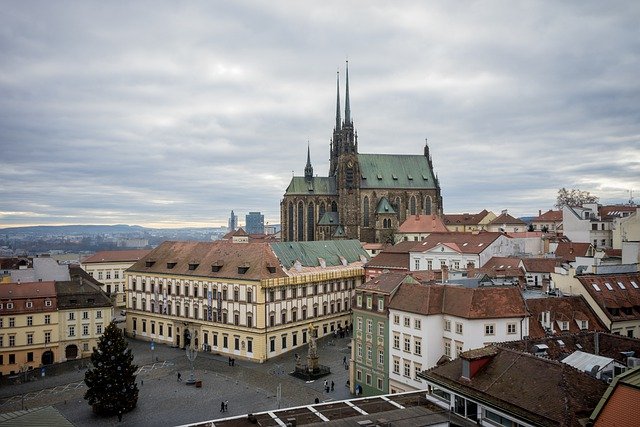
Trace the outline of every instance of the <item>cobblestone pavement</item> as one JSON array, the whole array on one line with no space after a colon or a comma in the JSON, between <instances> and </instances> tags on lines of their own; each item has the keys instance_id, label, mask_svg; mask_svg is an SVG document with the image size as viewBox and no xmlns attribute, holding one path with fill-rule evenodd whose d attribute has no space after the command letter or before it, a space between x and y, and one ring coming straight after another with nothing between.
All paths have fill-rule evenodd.
<instances>
[{"instance_id":1,"label":"cobblestone pavement","mask_svg":"<svg viewBox=\"0 0 640 427\"><path fill-rule=\"evenodd\" d=\"M143 368L138 376L139 398L136 410L124 415L122 423L118 423L117 417L103 418L95 416L83 397L86 387L82 384L85 369L77 370L22 384L0 388L0 413L53 404L69 421L78 426L93 425L167 426L183 424L211 419L313 403L316 396L320 401L341 400L353 397L346 386L348 374L342 363L344 355L349 359L348 338L334 339L335 345L329 345L329 338L318 340L319 363L331 367L331 374L314 382L306 382L288 375L295 367L293 351L262 364L236 360L235 366L229 366L228 357L207 353L199 353L194 363L196 380L202 380L202 387L198 388L184 384L190 375L190 364L183 350L157 344L152 353L149 342L129 340L129 345L134 354L134 363ZM327 393L322 389L324 379L335 384L335 391ZM228 413L220 414L220 402L228 400ZM304 361L306 354L306 345L297 349ZM281 401L277 400L277 385L281 385L282 394ZM177 381L177 372L181 372L182 382Z\"/></svg>"}]
</instances>

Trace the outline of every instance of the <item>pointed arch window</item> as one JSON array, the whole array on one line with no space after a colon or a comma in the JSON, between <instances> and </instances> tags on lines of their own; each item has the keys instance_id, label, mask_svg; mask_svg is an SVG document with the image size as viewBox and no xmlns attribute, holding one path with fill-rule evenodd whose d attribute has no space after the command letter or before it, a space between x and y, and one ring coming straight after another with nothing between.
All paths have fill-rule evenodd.
<instances>
[{"instance_id":1,"label":"pointed arch window","mask_svg":"<svg viewBox=\"0 0 640 427\"><path fill-rule=\"evenodd\" d=\"M337 204L334 200L331 204L331 210L332 212L336 212L338 211Z\"/></svg>"},{"instance_id":2,"label":"pointed arch window","mask_svg":"<svg viewBox=\"0 0 640 427\"><path fill-rule=\"evenodd\" d=\"M395 207L398 218L400 218L402 210L401 202L401 198L400 197L396 197L395 200L394 205L395 203L394 209Z\"/></svg>"},{"instance_id":3,"label":"pointed arch window","mask_svg":"<svg viewBox=\"0 0 640 427\"><path fill-rule=\"evenodd\" d=\"M302 201L301 200L298 204L297 215L297 241L304 241L304 205Z\"/></svg>"},{"instance_id":4,"label":"pointed arch window","mask_svg":"<svg viewBox=\"0 0 640 427\"><path fill-rule=\"evenodd\" d=\"M315 219L314 208L314 203L310 202L307 209L307 241L314 241L315 231L315 224L314 217Z\"/></svg>"},{"instance_id":5,"label":"pointed arch window","mask_svg":"<svg viewBox=\"0 0 640 427\"><path fill-rule=\"evenodd\" d=\"M288 229L287 236L288 240L293 240L294 234L294 207L292 202L289 202L288 207L288 213L287 217L288 221Z\"/></svg>"},{"instance_id":6,"label":"pointed arch window","mask_svg":"<svg viewBox=\"0 0 640 427\"><path fill-rule=\"evenodd\" d=\"M424 209L425 215L431 215L432 213L432 200L430 196L425 196L424 201Z\"/></svg>"},{"instance_id":7,"label":"pointed arch window","mask_svg":"<svg viewBox=\"0 0 640 427\"><path fill-rule=\"evenodd\" d=\"M363 202L363 226L365 227L369 227L369 198L365 195Z\"/></svg>"},{"instance_id":8,"label":"pointed arch window","mask_svg":"<svg viewBox=\"0 0 640 427\"><path fill-rule=\"evenodd\" d=\"M410 214L412 215L416 215L417 213L417 206L416 197L414 196L413 195L410 199Z\"/></svg>"},{"instance_id":9,"label":"pointed arch window","mask_svg":"<svg viewBox=\"0 0 640 427\"><path fill-rule=\"evenodd\" d=\"M326 210L324 201L323 203L322 201L321 204L319 206L318 221L320 221L324 215Z\"/></svg>"}]
</instances>

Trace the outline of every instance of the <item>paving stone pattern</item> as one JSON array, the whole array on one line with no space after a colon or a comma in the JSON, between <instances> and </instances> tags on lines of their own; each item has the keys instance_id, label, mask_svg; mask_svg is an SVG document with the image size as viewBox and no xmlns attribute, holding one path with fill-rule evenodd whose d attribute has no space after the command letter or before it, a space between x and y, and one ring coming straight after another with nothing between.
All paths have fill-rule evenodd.
<instances>
[{"instance_id":1,"label":"paving stone pattern","mask_svg":"<svg viewBox=\"0 0 640 427\"><path fill-rule=\"evenodd\" d=\"M124 415L121 424L116 417L104 418L94 415L83 397L86 388L82 383L86 369L77 369L25 383L0 388L0 413L53 404L72 424L79 426L108 426L112 425L131 426L172 426L244 414L313 403L316 397L321 401L341 400L353 397L346 386L348 374L342 363L345 354L349 359L349 338L332 339L336 345L329 345L330 338L318 341L319 363L331 367L331 374L313 382L306 382L289 375L295 365L294 354L296 350L304 360L307 350L305 346L261 364L236 359L235 366L229 366L228 357L209 353L199 352L194 363L196 380L202 381L202 388L184 384L190 375L190 364L184 350L159 344L151 351L149 342L129 339L129 346L134 354L134 363L142 368L137 378L140 391L137 409ZM323 383L325 379L330 383L334 380L335 388L333 392L325 393ZM220 413L220 402L228 400L228 412ZM282 390L281 404L277 401L277 388L280 383ZM177 381L178 371L183 381Z\"/></svg>"}]
</instances>

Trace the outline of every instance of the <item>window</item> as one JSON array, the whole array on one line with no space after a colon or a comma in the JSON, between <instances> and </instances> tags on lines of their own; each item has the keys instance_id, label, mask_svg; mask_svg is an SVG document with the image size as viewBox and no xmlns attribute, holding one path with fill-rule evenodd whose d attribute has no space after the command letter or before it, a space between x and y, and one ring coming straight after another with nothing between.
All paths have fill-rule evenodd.
<instances>
[{"instance_id":1,"label":"window","mask_svg":"<svg viewBox=\"0 0 640 427\"><path fill-rule=\"evenodd\" d=\"M270 352L275 352L275 337L270 337Z\"/></svg>"},{"instance_id":2,"label":"window","mask_svg":"<svg viewBox=\"0 0 640 427\"><path fill-rule=\"evenodd\" d=\"M411 338L406 336L404 338L404 351L406 352L410 352L411 350Z\"/></svg>"},{"instance_id":3,"label":"window","mask_svg":"<svg viewBox=\"0 0 640 427\"><path fill-rule=\"evenodd\" d=\"M378 353L378 364L384 364L384 350L380 350L379 348Z\"/></svg>"},{"instance_id":4,"label":"window","mask_svg":"<svg viewBox=\"0 0 640 427\"><path fill-rule=\"evenodd\" d=\"M517 330L517 324L515 323L510 323L508 324L507 325L507 334L516 334Z\"/></svg>"},{"instance_id":5,"label":"window","mask_svg":"<svg viewBox=\"0 0 640 427\"><path fill-rule=\"evenodd\" d=\"M97 311L96 312L96 319L101 319L102 317L102 312L103 311L99 310Z\"/></svg>"},{"instance_id":6,"label":"window","mask_svg":"<svg viewBox=\"0 0 640 427\"><path fill-rule=\"evenodd\" d=\"M421 355L421 339L417 338L415 338L414 346L415 354L419 356Z\"/></svg>"},{"instance_id":7,"label":"window","mask_svg":"<svg viewBox=\"0 0 640 427\"><path fill-rule=\"evenodd\" d=\"M403 375L406 377L410 377L411 375L411 365L410 361L405 361L404 364L404 370Z\"/></svg>"},{"instance_id":8,"label":"window","mask_svg":"<svg viewBox=\"0 0 640 427\"><path fill-rule=\"evenodd\" d=\"M44 323L46 324L50 324L51 322L51 315L48 315L48 314L44 316Z\"/></svg>"},{"instance_id":9,"label":"window","mask_svg":"<svg viewBox=\"0 0 640 427\"><path fill-rule=\"evenodd\" d=\"M433 268L433 261L431 260L427 260L427 270L432 270Z\"/></svg>"},{"instance_id":10,"label":"window","mask_svg":"<svg viewBox=\"0 0 640 427\"><path fill-rule=\"evenodd\" d=\"M68 336L71 337L75 336L75 326L71 325L68 328Z\"/></svg>"},{"instance_id":11,"label":"window","mask_svg":"<svg viewBox=\"0 0 640 427\"><path fill-rule=\"evenodd\" d=\"M455 327L456 330L454 331L458 334L463 334L463 327L462 323L460 323L456 322Z\"/></svg>"},{"instance_id":12,"label":"window","mask_svg":"<svg viewBox=\"0 0 640 427\"><path fill-rule=\"evenodd\" d=\"M28 352L27 355L27 362L33 362L34 360L34 356L33 352Z\"/></svg>"},{"instance_id":13,"label":"window","mask_svg":"<svg viewBox=\"0 0 640 427\"><path fill-rule=\"evenodd\" d=\"M119 271L117 270L115 271L114 272L114 279L119 279Z\"/></svg>"},{"instance_id":14,"label":"window","mask_svg":"<svg viewBox=\"0 0 640 427\"><path fill-rule=\"evenodd\" d=\"M399 324L400 322L400 316L396 314L395 314L393 318L394 320L394 324Z\"/></svg>"},{"instance_id":15,"label":"window","mask_svg":"<svg viewBox=\"0 0 640 427\"><path fill-rule=\"evenodd\" d=\"M104 272L100 271L98 273L98 280L102 280L103 278L103 273Z\"/></svg>"},{"instance_id":16,"label":"window","mask_svg":"<svg viewBox=\"0 0 640 427\"><path fill-rule=\"evenodd\" d=\"M106 279L111 279L111 271L107 271L106 274Z\"/></svg>"},{"instance_id":17,"label":"window","mask_svg":"<svg viewBox=\"0 0 640 427\"><path fill-rule=\"evenodd\" d=\"M287 337L286 335L282 335L281 339L282 343L282 349L286 349L287 347Z\"/></svg>"},{"instance_id":18,"label":"window","mask_svg":"<svg viewBox=\"0 0 640 427\"><path fill-rule=\"evenodd\" d=\"M253 298L252 297L252 289L247 289L246 294L246 299L248 303L251 303Z\"/></svg>"},{"instance_id":19,"label":"window","mask_svg":"<svg viewBox=\"0 0 640 427\"><path fill-rule=\"evenodd\" d=\"M371 374L367 374L366 377L366 383L367 385L371 385L372 383L372 378Z\"/></svg>"},{"instance_id":20,"label":"window","mask_svg":"<svg viewBox=\"0 0 640 427\"><path fill-rule=\"evenodd\" d=\"M89 317L89 313L86 311L83 312L83 317L81 318L85 319L88 319Z\"/></svg>"},{"instance_id":21,"label":"window","mask_svg":"<svg viewBox=\"0 0 640 427\"><path fill-rule=\"evenodd\" d=\"M451 331L451 321L449 320L445 320L444 330L447 331Z\"/></svg>"},{"instance_id":22,"label":"window","mask_svg":"<svg viewBox=\"0 0 640 427\"><path fill-rule=\"evenodd\" d=\"M247 339L247 351L248 353L252 353L253 352L252 339Z\"/></svg>"},{"instance_id":23,"label":"window","mask_svg":"<svg viewBox=\"0 0 640 427\"><path fill-rule=\"evenodd\" d=\"M495 325L493 324L486 324L485 327L485 336L495 335Z\"/></svg>"},{"instance_id":24,"label":"window","mask_svg":"<svg viewBox=\"0 0 640 427\"><path fill-rule=\"evenodd\" d=\"M419 319L415 319L414 322L414 328L418 330L422 329L421 328L421 320Z\"/></svg>"},{"instance_id":25,"label":"window","mask_svg":"<svg viewBox=\"0 0 640 427\"><path fill-rule=\"evenodd\" d=\"M9 327L15 327L15 319L14 317L10 317L9 320Z\"/></svg>"},{"instance_id":26,"label":"window","mask_svg":"<svg viewBox=\"0 0 640 427\"><path fill-rule=\"evenodd\" d=\"M224 349L228 349L228 337L227 335L223 335L223 347ZM274 346L275 344L275 337L274 339Z\"/></svg>"},{"instance_id":27,"label":"window","mask_svg":"<svg viewBox=\"0 0 640 427\"><path fill-rule=\"evenodd\" d=\"M444 346L445 352L445 356L450 357L451 357L451 344L449 341L445 341Z\"/></svg>"},{"instance_id":28,"label":"window","mask_svg":"<svg viewBox=\"0 0 640 427\"><path fill-rule=\"evenodd\" d=\"M240 349L240 340L238 336L234 337L234 350L239 351Z\"/></svg>"},{"instance_id":29,"label":"window","mask_svg":"<svg viewBox=\"0 0 640 427\"><path fill-rule=\"evenodd\" d=\"M368 319L370 320L367 320L367 331L365 331L369 334L372 333L372 320Z\"/></svg>"},{"instance_id":30,"label":"window","mask_svg":"<svg viewBox=\"0 0 640 427\"><path fill-rule=\"evenodd\" d=\"M383 310L384 312L384 299L385 298L382 297L378 298L378 311L382 312Z\"/></svg>"},{"instance_id":31,"label":"window","mask_svg":"<svg viewBox=\"0 0 640 427\"><path fill-rule=\"evenodd\" d=\"M27 326L32 326L33 324L33 316L27 316Z\"/></svg>"},{"instance_id":32,"label":"window","mask_svg":"<svg viewBox=\"0 0 640 427\"><path fill-rule=\"evenodd\" d=\"M393 364L393 373L398 374L400 373L400 363L398 359L394 359Z\"/></svg>"},{"instance_id":33,"label":"window","mask_svg":"<svg viewBox=\"0 0 640 427\"><path fill-rule=\"evenodd\" d=\"M359 295L358 294L356 298L357 300L357 307L362 307L362 295L360 294Z\"/></svg>"},{"instance_id":34,"label":"window","mask_svg":"<svg viewBox=\"0 0 640 427\"><path fill-rule=\"evenodd\" d=\"M378 322L378 334L379 336L383 336L384 334L384 323L380 322Z\"/></svg>"},{"instance_id":35,"label":"window","mask_svg":"<svg viewBox=\"0 0 640 427\"><path fill-rule=\"evenodd\" d=\"M0 335L0 347L3 347L4 345L4 336L2 335Z\"/></svg>"},{"instance_id":36,"label":"window","mask_svg":"<svg viewBox=\"0 0 640 427\"><path fill-rule=\"evenodd\" d=\"M422 369L421 370L421 365L417 364L415 364L414 369L414 376L413 378L418 381L422 381L421 380L418 376Z\"/></svg>"},{"instance_id":37,"label":"window","mask_svg":"<svg viewBox=\"0 0 640 427\"><path fill-rule=\"evenodd\" d=\"M102 334L102 330L103 326L102 324L97 324L96 327L96 334L100 335Z\"/></svg>"},{"instance_id":38,"label":"window","mask_svg":"<svg viewBox=\"0 0 640 427\"><path fill-rule=\"evenodd\" d=\"M377 381L377 387L379 390L383 390L384 384L383 385L383 380L382 378L378 378Z\"/></svg>"},{"instance_id":39,"label":"window","mask_svg":"<svg viewBox=\"0 0 640 427\"><path fill-rule=\"evenodd\" d=\"M456 357L459 357L460 355L463 351L463 344L459 342L456 342Z\"/></svg>"},{"instance_id":40,"label":"window","mask_svg":"<svg viewBox=\"0 0 640 427\"><path fill-rule=\"evenodd\" d=\"M580 320L580 329L584 330L588 329L588 321L586 320Z\"/></svg>"},{"instance_id":41,"label":"window","mask_svg":"<svg viewBox=\"0 0 640 427\"><path fill-rule=\"evenodd\" d=\"M367 361L370 362L371 362L372 358L372 349L370 345L367 345L366 350Z\"/></svg>"},{"instance_id":42,"label":"window","mask_svg":"<svg viewBox=\"0 0 640 427\"><path fill-rule=\"evenodd\" d=\"M410 318L408 317L404 317L403 319L403 323L405 327L410 327Z\"/></svg>"},{"instance_id":43,"label":"window","mask_svg":"<svg viewBox=\"0 0 640 427\"><path fill-rule=\"evenodd\" d=\"M26 308L31 308L33 307L33 303L31 301L27 301L26 304Z\"/></svg>"},{"instance_id":44,"label":"window","mask_svg":"<svg viewBox=\"0 0 640 427\"><path fill-rule=\"evenodd\" d=\"M419 258L415 258L414 261L414 271L416 271L420 270L420 260Z\"/></svg>"},{"instance_id":45,"label":"window","mask_svg":"<svg viewBox=\"0 0 640 427\"><path fill-rule=\"evenodd\" d=\"M75 320L75 313L73 312L69 312L68 315L68 320Z\"/></svg>"},{"instance_id":46,"label":"window","mask_svg":"<svg viewBox=\"0 0 640 427\"><path fill-rule=\"evenodd\" d=\"M371 296L367 296L367 309L369 309L369 311L372 307L372 298Z\"/></svg>"},{"instance_id":47,"label":"window","mask_svg":"<svg viewBox=\"0 0 640 427\"><path fill-rule=\"evenodd\" d=\"M82 335L85 336L89 335L89 326L90 325L87 324L83 325L83 330Z\"/></svg>"},{"instance_id":48,"label":"window","mask_svg":"<svg viewBox=\"0 0 640 427\"><path fill-rule=\"evenodd\" d=\"M357 351L356 353L358 358L362 358L362 343L357 343Z\"/></svg>"},{"instance_id":49,"label":"window","mask_svg":"<svg viewBox=\"0 0 640 427\"><path fill-rule=\"evenodd\" d=\"M398 334L394 334L393 341L393 348L395 349L399 349L400 347L400 338Z\"/></svg>"},{"instance_id":50,"label":"window","mask_svg":"<svg viewBox=\"0 0 640 427\"><path fill-rule=\"evenodd\" d=\"M50 307L52 305L52 301L50 300L46 300L45 302L45 306L48 307Z\"/></svg>"},{"instance_id":51,"label":"window","mask_svg":"<svg viewBox=\"0 0 640 427\"><path fill-rule=\"evenodd\" d=\"M51 341L51 332L48 332L48 331L44 333L44 340L45 344L49 344Z\"/></svg>"},{"instance_id":52,"label":"window","mask_svg":"<svg viewBox=\"0 0 640 427\"><path fill-rule=\"evenodd\" d=\"M362 331L363 327L363 321L361 317L358 317L357 319L357 323L356 330L361 331Z\"/></svg>"}]
</instances>

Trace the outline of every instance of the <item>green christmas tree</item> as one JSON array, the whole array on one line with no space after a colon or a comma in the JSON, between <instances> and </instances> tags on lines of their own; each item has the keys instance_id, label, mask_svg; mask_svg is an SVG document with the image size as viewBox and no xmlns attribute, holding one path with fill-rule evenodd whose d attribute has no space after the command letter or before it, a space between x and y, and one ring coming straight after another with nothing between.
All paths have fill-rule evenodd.
<instances>
[{"instance_id":1,"label":"green christmas tree","mask_svg":"<svg viewBox=\"0 0 640 427\"><path fill-rule=\"evenodd\" d=\"M126 341L115 323L111 322L105 330L91 356L92 367L86 371L84 380L88 388L84 396L95 412L101 415L111 415L128 412L136 407L139 392L136 382L136 374L137 366L132 363L133 357Z\"/></svg>"}]
</instances>

